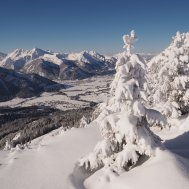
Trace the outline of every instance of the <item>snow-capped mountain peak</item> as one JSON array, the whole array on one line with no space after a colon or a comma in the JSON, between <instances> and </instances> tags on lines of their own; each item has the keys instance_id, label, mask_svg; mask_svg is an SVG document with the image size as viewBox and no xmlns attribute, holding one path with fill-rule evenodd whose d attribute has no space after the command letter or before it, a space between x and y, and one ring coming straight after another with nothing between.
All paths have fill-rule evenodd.
<instances>
[{"instance_id":1,"label":"snow-capped mountain peak","mask_svg":"<svg viewBox=\"0 0 189 189\"><path fill-rule=\"evenodd\" d=\"M33 48L32 50L18 49L14 50L13 52L9 54L1 61L0 66L11 69L19 70L23 68L26 63L28 63L28 62L45 55L46 54L50 54L50 53L44 50L37 48Z\"/></svg>"},{"instance_id":2,"label":"snow-capped mountain peak","mask_svg":"<svg viewBox=\"0 0 189 189\"><path fill-rule=\"evenodd\" d=\"M86 63L91 64L100 63L98 62L103 62L105 61L105 57L102 55L94 51L85 51L87 50L83 51L79 53L74 53L68 54L68 57L66 57L70 60L78 61L80 64L84 64Z\"/></svg>"},{"instance_id":3,"label":"snow-capped mountain peak","mask_svg":"<svg viewBox=\"0 0 189 189\"><path fill-rule=\"evenodd\" d=\"M49 52L38 48L34 48L30 51L31 59L33 59L37 58L46 54L52 54Z\"/></svg>"},{"instance_id":4,"label":"snow-capped mountain peak","mask_svg":"<svg viewBox=\"0 0 189 189\"><path fill-rule=\"evenodd\" d=\"M14 60L18 60L19 59L28 57L28 59L34 59L38 57L45 55L43 54L48 54L50 53L46 51L38 48L33 48L32 50L18 49L14 50L13 52L8 54L8 55L4 61L4 62L8 59Z\"/></svg>"},{"instance_id":5,"label":"snow-capped mountain peak","mask_svg":"<svg viewBox=\"0 0 189 189\"><path fill-rule=\"evenodd\" d=\"M13 60L16 60L27 55L25 54L28 54L28 50L22 49L17 49L12 52L13 53L8 54L8 57L7 55L6 59L10 59L9 58Z\"/></svg>"}]
</instances>

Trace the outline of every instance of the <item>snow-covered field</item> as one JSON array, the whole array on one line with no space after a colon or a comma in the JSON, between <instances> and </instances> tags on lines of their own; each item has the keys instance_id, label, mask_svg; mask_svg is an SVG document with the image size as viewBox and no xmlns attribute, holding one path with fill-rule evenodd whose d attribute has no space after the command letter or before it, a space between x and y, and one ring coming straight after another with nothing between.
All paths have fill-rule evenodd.
<instances>
[{"instance_id":1,"label":"snow-covered field","mask_svg":"<svg viewBox=\"0 0 189 189\"><path fill-rule=\"evenodd\" d=\"M12 100L5 102L0 102L0 107L6 106L15 107L20 106L22 107L38 105L48 106L63 110L74 109L90 106L90 102L91 104L93 102L98 103L106 101L108 96L109 90L107 86L108 85L110 84L113 78L113 74L109 76L105 76L93 77L88 79L80 80L68 81L64 81L63 84L67 84L72 87L70 87L59 92L53 93L43 93L40 97L36 97L24 99L20 98L16 98Z\"/></svg>"},{"instance_id":2,"label":"snow-covered field","mask_svg":"<svg viewBox=\"0 0 189 189\"><path fill-rule=\"evenodd\" d=\"M44 136L32 141L28 148L21 150L17 149L10 151L0 151L0 188L5 189L52 189L73 188L70 178L75 164L80 157L90 152L96 143L101 138L98 127L93 124L86 128L73 129L65 132L60 129L54 131ZM162 151L157 149L155 156L140 166L134 168L130 171L122 174L119 177L107 171L103 170L98 171L92 176L87 179L84 183L86 189L102 189L106 188L113 189L136 189L140 188L151 189L151 188L158 189L176 189L180 188L184 189L188 189L189 183L189 151L188 147L189 141L189 118L186 118L180 126L172 130L156 131L157 134L164 137L164 143L168 149ZM78 185L77 189L83 189L84 187L79 187ZM179 134L173 136L173 132ZM165 136L167 136L168 140L166 140ZM174 152L178 154L177 156Z\"/></svg>"}]
</instances>

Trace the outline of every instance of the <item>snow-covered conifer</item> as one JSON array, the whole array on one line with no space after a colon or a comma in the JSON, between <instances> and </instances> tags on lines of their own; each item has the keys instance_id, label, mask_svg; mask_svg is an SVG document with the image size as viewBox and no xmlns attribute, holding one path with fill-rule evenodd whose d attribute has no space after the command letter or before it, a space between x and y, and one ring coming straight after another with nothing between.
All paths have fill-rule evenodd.
<instances>
[{"instance_id":1,"label":"snow-covered conifer","mask_svg":"<svg viewBox=\"0 0 189 189\"><path fill-rule=\"evenodd\" d=\"M4 150L11 150L12 148L12 146L9 140L7 140L4 147Z\"/></svg>"},{"instance_id":2,"label":"snow-covered conifer","mask_svg":"<svg viewBox=\"0 0 189 189\"><path fill-rule=\"evenodd\" d=\"M175 37L173 37L173 40L169 47L157 56L152 59L148 64L148 71L149 83L151 87L152 91L151 100L153 106L158 106L166 116L175 118L181 115L189 112L189 53L189 33L183 33L177 32Z\"/></svg>"},{"instance_id":3,"label":"snow-covered conifer","mask_svg":"<svg viewBox=\"0 0 189 189\"><path fill-rule=\"evenodd\" d=\"M78 127L86 127L88 124L89 123L86 117L84 116L83 116L80 121L80 126Z\"/></svg>"},{"instance_id":4,"label":"snow-covered conifer","mask_svg":"<svg viewBox=\"0 0 189 189\"><path fill-rule=\"evenodd\" d=\"M149 124L146 117L148 113L147 108L143 104L143 99L145 88L145 64L143 59L139 55L131 53L131 48L136 38L134 31L132 31L131 36L127 35L123 37L125 44L124 46L127 50L120 59L116 62L116 74L111 86L111 97L102 111L95 121L99 124L103 140L98 143L94 149L94 151L80 160L79 165L89 171L94 171L104 166L109 166L117 172L124 170L127 170L136 164L142 156L149 157L153 155L154 150L159 144L159 138L152 133L149 129Z\"/></svg>"}]
</instances>

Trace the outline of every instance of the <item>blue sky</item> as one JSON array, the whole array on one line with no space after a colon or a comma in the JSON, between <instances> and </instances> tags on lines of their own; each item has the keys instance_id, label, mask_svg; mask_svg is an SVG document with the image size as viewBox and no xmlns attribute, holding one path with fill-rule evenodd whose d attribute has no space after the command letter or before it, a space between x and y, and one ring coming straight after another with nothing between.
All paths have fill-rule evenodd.
<instances>
[{"instance_id":1,"label":"blue sky","mask_svg":"<svg viewBox=\"0 0 189 189\"><path fill-rule=\"evenodd\" d=\"M139 39L135 46L135 51L140 52L159 52L169 45L172 36L178 31L185 32L189 31L189 13L188 9L189 5L189 0L0 0L0 52L9 52L17 48L22 48L29 49L36 47L53 50L59 52L76 52L84 50L94 50L103 53L112 53L122 51L123 42L122 41L122 35L133 29L136 31Z\"/></svg>"}]
</instances>

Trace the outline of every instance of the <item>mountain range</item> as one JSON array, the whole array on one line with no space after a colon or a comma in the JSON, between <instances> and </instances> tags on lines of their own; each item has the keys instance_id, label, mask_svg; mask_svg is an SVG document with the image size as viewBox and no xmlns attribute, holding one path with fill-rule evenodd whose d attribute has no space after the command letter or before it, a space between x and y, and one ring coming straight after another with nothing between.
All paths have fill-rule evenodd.
<instances>
[{"instance_id":1,"label":"mountain range","mask_svg":"<svg viewBox=\"0 0 189 189\"><path fill-rule=\"evenodd\" d=\"M16 97L26 98L40 95L43 91L57 90L66 86L60 85L54 81L66 80L83 79L88 78L92 76L99 75L104 75L111 74L115 73L115 63L122 53L116 54L113 56L108 56L102 55L94 51L83 51L79 53L55 53L51 51L47 50L43 50L38 48L34 48L31 50L17 49L12 52L8 54L0 53L0 89L1 87L0 96L0 101L9 100ZM148 54L144 54L143 56L147 61L154 55Z\"/></svg>"},{"instance_id":2,"label":"mountain range","mask_svg":"<svg viewBox=\"0 0 189 189\"><path fill-rule=\"evenodd\" d=\"M34 73L52 80L62 79L60 80L77 79L83 79L95 75L100 75L112 73L114 70L114 66L116 59L115 57L108 58L100 54L93 51L83 51L80 53L62 54L44 50L37 48L31 50L17 49L9 54L0 61L0 67L6 68L25 73Z\"/></svg>"},{"instance_id":3,"label":"mountain range","mask_svg":"<svg viewBox=\"0 0 189 189\"><path fill-rule=\"evenodd\" d=\"M119 53L112 56L106 56L98 53L94 51L83 51L79 53L57 53L47 50L43 50L38 48L34 48L31 50L17 49L11 53L7 55L3 53L0 53L0 67L14 70L19 72L28 73L34 73L52 80L67 80L82 79L90 77L96 75L101 75L110 74L115 72L115 63L122 53ZM155 54L142 54L142 55L146 61L152 58Z\"/></svg>"}]
</instances>

